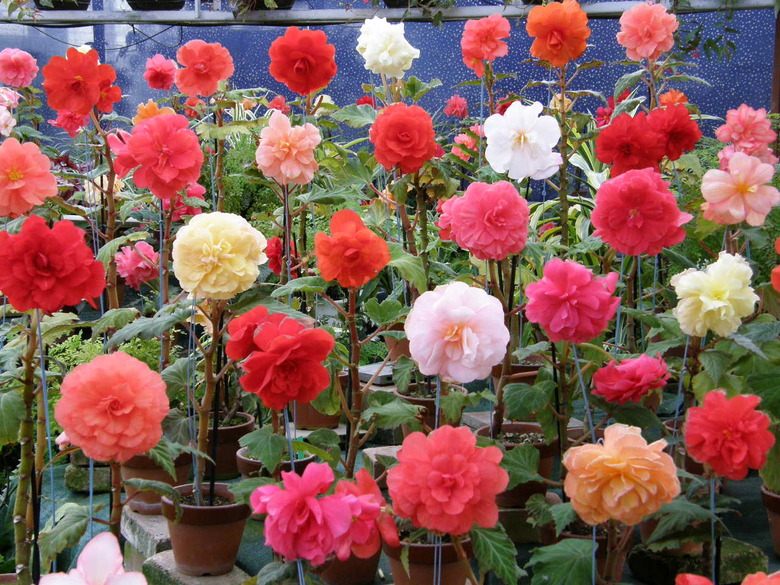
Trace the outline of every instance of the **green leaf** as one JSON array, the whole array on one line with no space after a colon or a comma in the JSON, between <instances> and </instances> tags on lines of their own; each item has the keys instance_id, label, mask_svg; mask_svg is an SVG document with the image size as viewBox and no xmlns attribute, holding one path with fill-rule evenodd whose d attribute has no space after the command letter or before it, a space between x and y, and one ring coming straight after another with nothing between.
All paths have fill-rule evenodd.
<instances>
[{"instance_id":1,"label":"green leaf","mask_svg":"<svg viewBox=\"0 0 780 585\"><path fill-rule=\"evenodd\" d=\"M773 446L769 451L767 455L767 463L759 470L759 474L767 489L776 493L780 493L780 428L775 427L774 432L775 442Z\"/></svg>"},{"instance_id":2,"label":"green leaf","mask_svg":"<svg viewBox=\"0 0 780 585\"><path fill-rule=\"evenodd\" d=\"M685 256L670 248L664 248L661 253L662 254L677 264L678 264L684 268L698 268L694 262L686 256Z\"/></svg>"},{"instance_id":3,"label":"green leaf","mask_svg":"<svg viewBox=\"0 0 780 585\"><path fill-rule=\"evenodd\" d=\"M768 359L762 350L747 336L735 333L733 333L727 337L734 341L738 345L764 359Z\"/></svg>"},{"instance_id":4,"label":"green leaf","mask_svg":"<svg viewBox=\"0 0 780 585\"><path fill-rule=\"evenodd\" d=\"M413 360L407 356L402 355L393 363L393 380L398 392L402 394L406 392L410 384L415 366L415 364Z\"/></svg>"},{"instance_id":5,"label":"green leaf","mask_svg":"<svg viewBox=\"0 0 780 585\"><path fill-rule=\"evenodd\" d=\"M645 429L661 428L662 424L655 413L639 404L628 402L614 409L611 413L614 419L620 423Z\"/></svg>"},{"instance_id":6,"label":"green leaf","mask_svg":"<svg viewBox=\"0 0 780 585\"><path fill-rule=\"evenodd\" d=\"M237 502L242 502L249 505L249 499L252 493L258 488L267 485L275 483L272 477L250 477L229 485L229 490L235 497Z\"/></svg>"},{"instance_id":7,"label":"green leaf","mask_svg":"<svg viewBox=\"0 0 780 585\"><path fill-rule=\"evenodd\" d=\"M92 332L91 340L95 340L102 334L110 331L117 330L136 320L142 314L136 308L119 308L109 310L100 318L91 324Z\"/></svg>"},{"instance_id":8,"label":"green leaf","mask_svg":"<svg viewBox=\"0 0 780 585\"><path fill-rule=\"evenodd\" d=\"M446 425L459 422L461 418L462 412L467 406L474 406L481 401L480 395L473 393L466 393L459 391L451 391L442 395L440 399L440 407L446 421Z\"/></svg>"},{"instance_id":9,"label":"green leaf","mask_svg":"<svg viewBox=\"0 0 780 585\"><path fill-rule=\"evenodd\" d=\"M439 79L434 79L427 83L423 82L415 76L411 76L405 83L405 91L412 101L416 103L426 94L433 89L441 86L442 84Z\"/></svg>"},{"instance_id":10,"label":"green leaf","mask_svg":"<svg viewBox=\"0 0 780 585\"><path fill-rule=\"evenodd\" d=\"M709 82L702 78L689 75L678 74L667 77L665 81L670 82L693 82L711 86Z\"/></svg>"},{"instance_id":11,"label":"green leaf","mask_svg":"<svg viewBox=\"0 0 780 585\"><path fill-rule=\"evenodd\" d=\"M550 512L553 517L556 531L556 536L561 534L565 528L579 518L569 502L552 505L550 508Z\"/></svg>"},{"instance_id":12,"label":"green leaf","mask_svg":"<svg viewBox=\"0 0 780 585\"><path fill-rule=\"evenodd\" d=\"M659 519L659 523L646 543L650 544L672 540L678 541L685 540L685 536L697 525L705 525L706 533L710 532L710 523L714 520L720 524L720 520L711 513L709 509L680 497L669 503L663 504L660 510L650 517Z\"/></svg>"},{"instance_id":13,"label":"green leaf","mask_svg":"<svg viewBox=\"0 0 780 585\"><path fill-rule=\"evenodd\" d=\"M519 362L522 362L532 356L544 352L548 350L550 343L546 341L519 348L513 353L514 359Z\"/></svg>"},{"instance_id":14,"label":"green leaf","mask_svg":"<svg viewBox=\"0 0 780 585\"><path fill-rule=\"evenodd\" d=\"M353 104L344 107L330 116L335 120L344 123L353 128L361 128L365 126L373 124L377 116L377 112L371 105L365 104L358 105Z\"/></svg>"},{"instance_id":15,"label":"green leaf","mask_svg":"<svg viewBox=\"0 0 780 585\"><path fill-rule=\"evenodd\" d=\"M71 502L67 502L58 507L55 517L57 523L52 528L50 520L39 537L39 542L42 565L47 566L53 562L58 554L68 548L76 546L81 538L85 533L92 515L100 510L102 506L95 506L91 511L89 506L84 506Z\"/></svg>"},{"instance_id":16,"label":"green leaf","mask_svg":"<svg viewBox=\"0 0 780 585\"><path fill-rule=\"evenodd\" d=\"M297 585L298 583L296 564L295 562L282 563L274 561L264 566L257 575L257 585Z\"/></svg>"},{"instance_id":17,"label":"green leaf","mask_svg":"<svg viewBox=\"0 0 780 585\"><path fill-rule=\"evenodd\" d=\"M102 246L96 255L96 259L108 267L110 261L122 246L128 245L136 241L146 240L149 236L149 233L145 232L133 232L114 239Z\"/></svg>"},{"instance_id":18,"label":"green leaf","mask_svg":"<svg viewBox=\"0 0 780 585\"><path fill-rule=\"evenodd\" d=\"M518 383L508 384L504 389L504 400L506 407L506 415L509 420L527 420L533 417L550 403L550 393L555 389L555 382L542 382L534 386L522 383Z\"/></svg>"},{"instance_id":19,"label":"green leaf","mask_svg":"<svg viewBox=\"0 0 780 585\"><path fill-rule=\"evenodd\" d=\"M636 71L628 73L619 78L615 84L613 96L616 102L626 89L630 89L638 85L645 73L644 68Z\"/></svg>"},{"instance_id":20,"label":"green leaf","mask_svg":"<svg viewBox=\"0 0 780 585\"><path fill-rule=\"evenodd\" d=\"M317 293L326 292L329 283L319 276L311 276L309 277L303 277L294 279L284 285L277 288L272 292L271 296L275 298L281 297L292 294L296 292L313 292Z\"/></svg>"},{"instance_id":21,"label":"green leaf","mask_svg":"<svg viewBox=\"0 0 780 585\"><path fill-rule=\"evenodd\" d=\"M0 394L0 446L18 441L19 428L25 414L25 406L23 398L21 394L13 389Z\"/></svg>"},{"instance_id":22,"label":"green leaf","mask_svg":"<svg viewBox=\"0 0 780 585\"><path fill-rule=\"evenodd\" d=\"M338 447L340 444L340 437L336 432L330 429L317 429L306 436L306 442L311 445L325 449L329 449L333 447Z\"/></svg>"},{"instance_id":23,"label":"green leaf","mask_svg":"<svg viewBox=\"0 0 780 585\"><path fill-rule=\"evenodd\" d=\"M195 373L196 361L194 356L178 358L174 363L165 368L161 374L166 386L168 398L173 398L187 389L190 376Z\"/></svg>"},{"instance_id":24,"label":"green leaf","mask_svg":"<svg viewBox=\"0 0 780 585\"><path fill-rule=\"evenodd\" d=\"M551 512L552 505L546 499L545 494L533 494L526 502L525 509L528 513L531 525L536 527L547 526L554 524L555 520Z\"/></svg>"},{"instance_id":25,"label":"green leaf","mask_svg":"<svg viewBox=\"0 0 780 585\"><path fill-rule=\"evenodd\" d=\"M718 384L725 373L734 356L726 352L717 350L707 350L698 354L698 357L704 370L708 372L714 384Z\"/></svg>"},{"instance_id":26,"label":"green leaf","mask_svg":"<svg viewBox=\"0 0 780 585\"><path fill-rule=\"evenodd\" d=\"M123 484L127 485L143 492L153 492L170 499L174 506L176 512L176 516L174 522L178 522L181 518L183 511L180 504L180 495L170 484L160 481L138 478L123 480Z\"/></svg>"},{"instance_id":27,"label":"green leaf","mask_svg":"<svg viewBox=\"0 0 780 585\"><path fill-rule=\"evenodd\" d=\"M507 489L511 489L520 484L536 481L544 481L538 472L540 457L539 451L532 445L524 444L515 447L505 453L500 466L507 471L509 475L509 482Z\"/></svg>"},{"instance_id":28,"label":"green leaf","mask_svg":"<svg viewBox=\"0 0 780 585\"><path fill-rule=\"evenodd\" d=\"M593 544L591 540L583 539L565 539L553 545L535 549L527 566L533 567L532 585L592 585Z\"/></svg>"},{"instance_id":29,"label":"green leaf","mask_svg":"<svg viewBox=\"0 0 780 585\"><path fill-rule=\"evenodd\" d=\"M399 319L405 312L401 303L394 299L389 298L384 300L381 304L374 298L370 298L364 305L364 313L376 324L380 326L393 323Z\"/></svg>"},{"instance_id":30,"label":"green leaf","mask_svg":"<svg viewBox=\"0 0 780 585\"><path fill-rule=\"evenodd\" d=\"M777 420L780 420L780 391L778 391L778 380L780 380L780 366L775 366L770 369L757 374L748 376L746 380L747 386L750 388L750 392L761 397L760 410L769 414Z\"/></svg>"},{"instance_id":31,"label":"green leaf","mask_svg":"<svg viewBox=\"0 0 780 585\"><path fill-rule=\"evenodd\" d=\"M421 424L417 417L423 407L413 405L390 393L373 393L370 398L371 406L364 411L363 416L364 420L369 420L374 419L378 428L387 429L393 429L402 425L408 425L414 430L421 430ZM384 394L385 398L378 398Z\"/></svg>"},{"instance_id":32,"label":"green leaf","mask_svg":"<svg viewBox=\"0 0 780 585\"><path fill-rule=\"evenodd\" d=\"M271 474L276 470L283 458L287 445L284 437L273 432L272 426L264 426L245 435L238 441L240 445L247 448L252 457L261 462L261 463Z\"/></svg>"},{"instance_id":33,"label":"green leaf","mask_svg":"<svg viewBox=\"0 0 780 585\"><path fill-rule=\"evenodd\" d=\"M519 579L527 574L516 563L516 547L507 534L503 526L499 523L494 528L490 529L475 527L469 532L473 545L474 554L478 561L481 574L485 574L489 571L493 571L500 580L507 585L516 585Z\"/></svg>"},{"instance_id":34,"label":"green leaf","mask_svg":"<svg viewBox=\"0 0 780 585\"><path fill-rule=\"evenodd\" d=\"M108 348L120 345L136 337L143 339L150 339L161 335L170 330L176 325L185 321L191 316L191 309L182 307L175 308L172 312L169 311L170 307L165 307L152 317L142 317L125 326L121 329L112 335L108 342Z\"/></svg>"},{"instance_id":35,"label":"green leaf","mask_svg":"<svg viewBox=\"0 0 780 585\"><path fill-rule=\"evenodd\" d=\"M389 242L388 244L391 256L391 259L388 265L396 268L404 279L408 281L419 291L425 291L427 288L425 273L423 268L422 261L419 257L413 256L404 251L403 247L397 243Z\"/></svg>"}]
</instances>

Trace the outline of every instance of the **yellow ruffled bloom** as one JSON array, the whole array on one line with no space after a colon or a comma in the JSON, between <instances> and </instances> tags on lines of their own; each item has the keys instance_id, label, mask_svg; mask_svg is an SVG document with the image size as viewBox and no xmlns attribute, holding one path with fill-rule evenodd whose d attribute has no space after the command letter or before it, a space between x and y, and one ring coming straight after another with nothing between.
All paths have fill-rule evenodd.
<instances>
[{"instance_id":1,"label":"yellow ruffled bloom","mask_svg":"<svg viewBox=\"0 0 780 585\"><path fill-rule=\"evenodd\" d=\"M564 485L565 493L570 499L574 510L585 523L594 525L613 519L630 526L636 525L649 515L658 511L664 503L668 503L680 493L680 483L676 475L676 467L671 457L662 450L666 447L666 440L659 440L649 445L642 436L639 428L615 423L605 430L603 444L589 444L569 449L564 456L563 463L568 471Z\"/></svg>"},{"instance_id":2,"label":"yellow ruffled bloom","mask_svg":"<svg viewBox=\"0 0 780 585\"><path fill-rule=\"evenodd\" d=\"M180 229L174 242L172 252L174 272L183 289L199 299L204 298L219 300L229 299L251 287L259 274L259 266L267 261L265 237L240 216L221 212L214 212L193 217L188 225Z\"/></svg>"},{"instance_id":3,"label":"yellow ruffled bloom","mask_svg":"<svg viewBox=\"0 0 780 585\"><path fill-rule=\"evenodd\" d=\"M672 314L678 319L682 332L703 338L710 330L721 336L726 336L736 331L741 324L743 318L751 314L759 298L750 285L752 270L743 256L721 252L717 261L709 265L703 270L689 269L672 277L671 282L678 297L678 303Z\"/></svg>"}]
</instances>

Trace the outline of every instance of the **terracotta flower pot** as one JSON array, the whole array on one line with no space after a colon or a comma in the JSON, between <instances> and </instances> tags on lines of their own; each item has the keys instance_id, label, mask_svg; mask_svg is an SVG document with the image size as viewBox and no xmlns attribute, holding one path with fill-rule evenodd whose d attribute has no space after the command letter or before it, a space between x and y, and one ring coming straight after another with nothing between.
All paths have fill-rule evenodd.
<instances>
[{"instance_id":1,"label":"terracotta flower pot","mask_svg":"<svg viewBox=\"0 0 780 585\"><path fill-rule=\"evenodd\" d=\"M217 450L215 459L216 465L216 478L221 480L234 478L240 476L236 463L235 453L240 448L239 439L253 430L255 423L255 419L252 415L245 413L237 413L236 416L245 420L242 424L218 428L217 437ZM207 449L206 453L211 457L211 440L213 435L211 426L209 426ZM207 478L211 472L212 465L207 463L206 470Z\"/></svg>"},{"instance_id":2,"label":"terracotta flower pot","mask_svg":"<svg viewBox=\"0 0 780 585\"><path fill-rule=\"evenodd\" d=\"M383 550L388 557L395 585L426 585L434 582L434 562L435 546L431 544L414 544L402 543L400 547L391 547L383 542ZM458 556L454 545L450 543L443 543L441 553L441 574L440 583L448 585L466 585L468 578L468 571ZM401 555L404 548L409 548L409 574L405 570L401 561ZM466 555L470 558L473 554L470 540L464 540L463 545Z\"/></svg>"},{"instance_id":3,"label":"terracotta flower pot","mask_svg":"<svg viewBox=\"0 0 780 585\"><path fill-rule=\"evenodd\" d=\"M249 456L247 447L242 447L235 453L237 467L243 479L254 477L271 477L271 472L264 468L260 461L253 459ZM300 459L295 461L295 470L300 476L308 465L317 459L313 454L308 457ZM292 467L289 460L281 462L281 471L292 472Z\"/></svg>"},{"instance_id":4,"label":"terracotta flower pot","mask_svg":"<svg viewBox=\"0 0 780 585\"><path fill-rule=\"evenodd\" d=\"M381 555L381 549L378 549L375 555L366 559L362 559L352 555L346 561L341 561L334 559L329 563L325 567L319 575L320 579L327 585L373 585L379 564Z\"/></svg>"},{"instance_id":5,"label":"terracotta flower pot","mask_svg":"<svg viewBox=\"0 0 780 585\"><path fill-rule=\"evenodd\" d=\"M174 461L176 479L172 478L167 472L149 457L145 455L138 455L125 462L121 466L121 475L123 480L139 478L158 481L174 485L183 485L189 480L192 468L192 456L188 454L183 454ZM141 492L130 486L125 486L125 491L128 498L133 498L128 501L129 508L135 512L146 515L161 515L161 495L155 492Z\"/></svg>"},{"instance_id":6,"label":"terracotta flower pot","mask_svg":"<svg viewBox=\"0 0 780 585\"><path fill-rule=\"evenodd\" d=\"M531 496L537 494L545 494L547 490L546 484L539 482L529 482L520 484L509 490L503 492L497 496L496 502L500 508L522 508ZM551 477L554 458L558 451L558 442L556 438L552 443L538 442L531 444L540 452L540 460L538 473L547 480ZM503 432L514 433L542 433L542 426L537 423L518 423L506 423L502 426ZM490 426L479 428L476 433L478 436L489 437L491 428ZM510 443L504 443L504 447L508 452L518 445Z\"/></svg>"},{"instance_id":7,"label":"terracotta flower pot","mask_svg":"<svg viewBox=\"0 0 780 585\"><path fill-rule=\"evenodd\" d=\"M310 403L303 403L295 402L294 419L295 427L299 429L313 430L314 429L333 429L339 426L340 419L340 413L333 415L324 414L315 409Z\"/></svg>"},{"instance_id":8,"label":"terracotta flower pot","mask_svg":"<svg viewBox=\"0 0 780 585\"><path fill-rule=\"evenodd\" d=\"M780 556L780 494L770 491L765 485L761 485L761 499L766 509L769 522L770 531L773 543L773 548L776 555Z\"/></svg>"},{"instance_id":9,"label":"terracotta flower pot","mask_svg":"<svg viewBox=\"0 0 780 585\"><path fill-rule=\"evenodd\" d=\"M182 505L183 514L179 522L175 523L176 512L173 503L166 496L162 498L162 514L167 518L176 569L183 574L195 576L216 575L226 574L233 569L250 509L247 505L235 502L227 484L215 484L215 494L231 501L229 505L208 506ZM193 484L188 484L174 488L183 496L193 494ZM204 498L208 497L208 484L206 484Z\"/></svg>"}]
</instances>

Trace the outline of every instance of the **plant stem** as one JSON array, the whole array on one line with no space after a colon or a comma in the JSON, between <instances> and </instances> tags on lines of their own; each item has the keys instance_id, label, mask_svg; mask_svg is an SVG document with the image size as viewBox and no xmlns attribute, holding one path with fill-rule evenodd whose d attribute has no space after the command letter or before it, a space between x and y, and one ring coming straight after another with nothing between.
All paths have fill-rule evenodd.
<instances>
[{"instance_id":1,"label":"plant stem","mask_svg":"<svg viewBox=\"0 0 780 585\"><path fill-rule=\"evenodd\" d=\"M428 227L427 204L425 197L425 190L419 184L415 184L416 197L417 203L417 222L420 228L421 245L420 256L422 263L425 276L426 290L430 287L430 271L428 253Z\"/></svg>"},{"instance_id":2,"label":"plant stem","mask_svg":"<svg viewBox=\"0 0 780 585\"><path fill-rule=\"evenodd\" d=\"M351 393L349 408L355 424L351 425L345 472L347 478L353 478L359 446L359 432L363 393L360 386L359 375L359 366L361 350L361 346L358 334L356 320L356 306L357 288L349 288L349 302L347 314L347 321L350 338L350 360L349 369Z\"/></svg>"},{"instance_id":3,"label":"plant stem","mask_svg":"<svg viewBox=\"0 0 780 585\"><path fill-rule=\"evenodd\" d=\"M122 482L120 464L112 459L109 463L111 472L111 489L110 493L111 503L110 530L118 539L120 536L120 531L122 512Z\"/></svg>"},{"instance_id":4,"label":"plant stem","mask_svg":"<svg viewBox=\"0 0 780 585\"><path fill-rule=\"evenodd\" d=\"M224 167L225 139L218 139L216 143L216 155L215 180L217 191L217 211L224 212L225 187L224 182ZM224 126L224 114L222 109L218 104L215 113L217 127L220 128Z\"/></svg>"},{"instance_id":5,"label":"plant stem","mask_svg":"<svg viewBox=\"0 0 780 585\"><path fill-rule=\"evenodd\" d=\"M455 548L459 558L466 568L468 573L468 579L475 585L479 585L479 581L473 572L468 558L463 547L459 535L453 535L452 538L453 544Z\"/></svg>"},{"instance_id":6,"label":"plant stem","mask_svg":"<svg viewBox=\"0 0 780 585\"><path fill-rule=\"evenodd\" d=\"M569 211L568 191L569 185L568 171L569 155L568 145L569 131L566 114L563 108L559 111L560 119L559 124L561 132L561 138L560 151L562 162L559 173L559 192L558 192L560 207L561 237L561 244L566 248L569 244L569 227L568 223ZM565 104L567 83L566 78L566 65L558 69L559 75L559 83L561 99L561 104Z\"/></svg>"}]
</instances>

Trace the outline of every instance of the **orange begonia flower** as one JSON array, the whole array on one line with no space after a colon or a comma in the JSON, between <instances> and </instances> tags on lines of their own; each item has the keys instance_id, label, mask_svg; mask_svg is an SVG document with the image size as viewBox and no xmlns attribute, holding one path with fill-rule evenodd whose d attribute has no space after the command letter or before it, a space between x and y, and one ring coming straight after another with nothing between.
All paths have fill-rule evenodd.
<instances>
[{"instance_id":1,"label":"orange begonia flower","mask_svg":"<svg viewBox=\"0 0 780 585\"><path fill-rule=\"evenodd\" d=\"M575 0L566 0L562 3L552 2L544 6L536 6L529 12L526 28L529 35L535 39L530 50L532 56L550 63L556 67L562 67L571 60L579 58L584 52L586 48L586 41L590 36L591 32L587 25L588 17Z\"/></svg>"}]
</instances>

